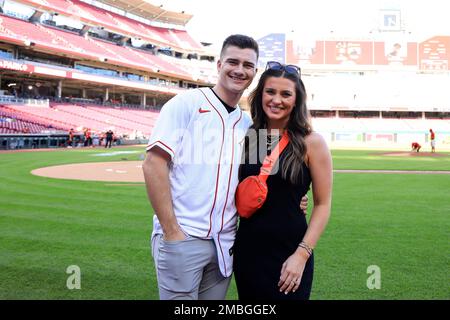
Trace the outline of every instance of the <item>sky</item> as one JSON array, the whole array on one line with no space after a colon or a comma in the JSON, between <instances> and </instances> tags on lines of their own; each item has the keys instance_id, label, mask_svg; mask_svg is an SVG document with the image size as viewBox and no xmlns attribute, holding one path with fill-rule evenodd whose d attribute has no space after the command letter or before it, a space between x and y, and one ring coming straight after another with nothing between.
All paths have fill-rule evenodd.
<instances>
[{"instance_id":1,"label":"sky","mask_svg":"<svg viewBox=\"0 0 450 320\"><path fill-rule=\"evenodd\" d=\"M227 0L223 1L211 0L150 0L151 3L158 5L162 4L165 9L176 11L183 11L195 15L186 26L187 31L199 41L210 42L220 47L221 42L229 35L235 33L247 34L257 39L271 33L285 33L300 38L310 40L335 36L348 37L367 37L377 34L380 17L380 10L400 10L401 20L407 34L415 40L422 41L427 37L438 35L450 35L450 17L448 7L448 0L304 0Z\"/></svg>"}]
</instances>

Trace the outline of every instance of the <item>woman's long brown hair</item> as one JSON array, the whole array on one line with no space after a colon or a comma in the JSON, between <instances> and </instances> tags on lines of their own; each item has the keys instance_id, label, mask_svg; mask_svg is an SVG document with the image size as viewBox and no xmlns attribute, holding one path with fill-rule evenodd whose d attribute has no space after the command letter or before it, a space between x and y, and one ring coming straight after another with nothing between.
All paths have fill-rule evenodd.
<instances>
[{"instance_id":1,"label":"woman's long brown hair","mask_svg":"<svg viewBox=\"0 0 450 320\"><path fill-rule=\"evenodd\" d=\"M263 92L266 81L270 77L285 78L295 82L296 100L295 105L292 111L286 128L290 139L290 142L286 148L283 156L284 160L281 168L282 178L294 184L299 183L302 175L302 163L304 162L307 149L305 139L312 131L312 127L310 123L310 116L306 104L306 91L303 83L299 76L280 70L267 69L261 76L256 88L252 92L249 97L249 101L253 123L252 128L256 130L267 128L267 117L263 110L262 101Z\"/></svg>"}]
</instances>

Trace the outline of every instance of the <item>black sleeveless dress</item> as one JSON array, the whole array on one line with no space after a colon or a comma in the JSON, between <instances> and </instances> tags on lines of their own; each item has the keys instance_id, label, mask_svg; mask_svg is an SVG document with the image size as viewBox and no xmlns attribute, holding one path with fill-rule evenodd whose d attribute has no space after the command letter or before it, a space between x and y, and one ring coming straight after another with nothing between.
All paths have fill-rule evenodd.
<instances>
[{"instance_id":1,"label":"black sleeveless dress","mask_svg":"<svg viewBox=\"0 0 450 320\"><path fill-rule=\"evenodd\" d=\"M268 195L265 204L248 219L240 218L239 225L233 250L234 258L234 273L238 294L240 300L304 300L309 299L313 278L313 269L314 259L313 255L307 260L299 289L294 293L285 294L279 291L278 283L280 278L282 265L297 249L299 244L302 240L307 229L306 217L300 208L300 201L309 189L311 178L308 167L303 162L301 183L292 184L282 178L281 169L267 179ZM261 165L259 158L256 164L249 164L247 159L240 167L239 180L241 181L251 175L258 175ZM280 169L285 157L286 149L280 154Z\"/></svg>"}]
</instances>

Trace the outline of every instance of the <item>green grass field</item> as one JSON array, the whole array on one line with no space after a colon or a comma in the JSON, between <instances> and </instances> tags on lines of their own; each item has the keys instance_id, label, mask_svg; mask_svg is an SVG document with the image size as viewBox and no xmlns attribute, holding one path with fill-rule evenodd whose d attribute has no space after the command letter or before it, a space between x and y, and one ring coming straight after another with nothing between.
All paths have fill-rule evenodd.
<instances>
[{"instance_id":1,"label":"green grass field","mask_svg":"<svg viewBox=\"0 0 450 320\"><path fill-rule=\"evenodd\" d=\"M30 175L32 169L58 164L100 161L138 160L144 148L112 149L112 151L138 150L139 153L106 157L93 157L97 153L103 153L105 149L69 150L52 152L0 153L0 299L157 299L158 295L154 268L149 243L152 226L152 212L143 185L108 185L103 182L93 182L51 179ZM315 251L316 261L312 299L450 299L449 277L450 175L335 173L332 212L330 222ZM450 154L440 157L384 157L372 151L333 151L334 169L450 170ZM81 290L69 290L66 286L68 275L66 270L72 264L81 268ZM381 289L369 290L366 284L369 277L367 267L377 265L381 272ZM228 299L237 299L234 281L228 293Z\"/></svg>"}]
</instances>

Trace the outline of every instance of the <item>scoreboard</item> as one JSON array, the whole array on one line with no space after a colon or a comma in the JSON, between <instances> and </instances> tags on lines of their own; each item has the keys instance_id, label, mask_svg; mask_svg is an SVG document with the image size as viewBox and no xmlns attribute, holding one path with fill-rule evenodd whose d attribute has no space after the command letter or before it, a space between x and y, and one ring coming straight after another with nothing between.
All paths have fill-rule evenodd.
<instances>
[{"instance_id":1,"label":"scoreboard","mask_svg":"<svg viewBox=\"0 0 450 320\"><path fill-rule=\"evenodd\" d=\"M358 40L344 39L307 41L303 39L286 39L285 34L271 34L258 41L260 48L260 67L265 65L267 61L274 60L283 63L300 65L304 67L310 65L332 65L375 66L402 66L423 71L450 71L450 36L436 36L421 42L406 41L400 37L388 37L383 41Z\"/></svg>"}]
</instances>

